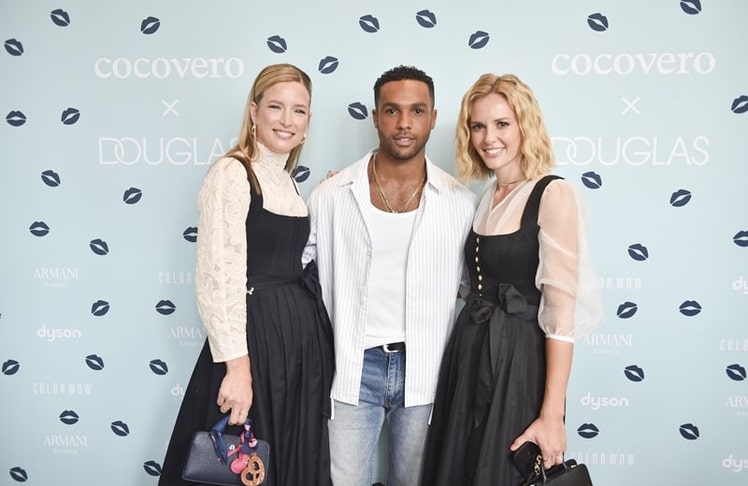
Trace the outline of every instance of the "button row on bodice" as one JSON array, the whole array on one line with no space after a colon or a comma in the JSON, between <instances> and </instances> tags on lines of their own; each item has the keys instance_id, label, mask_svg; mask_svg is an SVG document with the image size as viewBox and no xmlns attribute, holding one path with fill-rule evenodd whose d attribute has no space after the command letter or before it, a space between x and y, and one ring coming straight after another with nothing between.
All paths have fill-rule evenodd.
<instances>
[{"instance_id":1,"label":"button row on bodice","mask_svg":"<svg viewBox=\"0 0 748 486\"><path fill-rule=\"evenodd\" d=\"M481 270L479 257L480 245L480 236L476 235L475 244L476 242L475 251L475 259L474 259L476 267L477 281L477 289L479 296L483 295L482 291L483 287L482 283L483 279L483 275L481 274Z\"/></svg>"}]
</instances>

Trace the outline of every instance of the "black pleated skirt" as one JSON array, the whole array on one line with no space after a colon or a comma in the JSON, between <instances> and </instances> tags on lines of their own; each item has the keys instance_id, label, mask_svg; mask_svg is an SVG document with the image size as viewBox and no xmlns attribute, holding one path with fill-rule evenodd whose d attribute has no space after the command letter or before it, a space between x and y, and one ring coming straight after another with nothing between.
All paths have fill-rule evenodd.
<instances>
[{"instance_id":1,"label":"black pleated skirt","mask_svg":"<svg viewBox=\"0 0 748 486\"><path fill-rule=\"evenodd\" d=\"M271 450L265 486L331 485L327 424L330 414L330 388L334 366L332 331L320 299L302 277L254 286L252 293L247 295L247 335L253 382L253 403L249 415L253 422L256 436L269 442ZM194 482L182 481L181 474L191 438L194 432L208 430L221 416L216 401L219 387L226 371L224 363L214 363L206 340L195 366L178 415L162 469L159 486L196 486ZM225 433L239 435L240 427L232 427Z\"/></svg>"}]
</instances>

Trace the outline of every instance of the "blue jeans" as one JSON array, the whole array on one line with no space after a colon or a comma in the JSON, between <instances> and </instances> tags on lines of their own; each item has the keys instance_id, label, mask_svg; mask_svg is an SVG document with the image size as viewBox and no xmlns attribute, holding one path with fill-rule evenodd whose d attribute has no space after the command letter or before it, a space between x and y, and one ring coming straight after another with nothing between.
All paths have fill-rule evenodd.
<instances>
[{"instance_id":1,"label":"blue jeans","mask_svg":"<svg viewBox=\"0 0 748 486\"><path fill-rule=\"evenodd\" d=\"M381 429L386 418L389 428L389 449L387 461L388 478L386 486L415 486L420 483L423 455L431 410L431 405L404 407L405 361L405 352L385 353L380 347L365 350L361 387L358 406L335 401L333 417L329 423L329 430L331 454L331 472L333 484L343 486L371 486L376 451Z\"/></svg>"}]
</instances>

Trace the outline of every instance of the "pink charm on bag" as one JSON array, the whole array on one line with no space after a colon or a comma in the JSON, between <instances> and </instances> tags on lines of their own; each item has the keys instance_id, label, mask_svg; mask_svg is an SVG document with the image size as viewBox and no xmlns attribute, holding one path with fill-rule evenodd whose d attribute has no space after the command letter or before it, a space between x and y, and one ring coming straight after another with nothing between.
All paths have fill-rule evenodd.
<instances>
[{"instance_id":1,"label":"pink charm on bag","mask_svg":"<svg viewBox=\"0 0 748 486\"><path fill-rule=\"evenodd\" d=\"M237 457L231 462L230 467L231 471L236 474L240 474L248 467L250 455L239 451Z\"/></svg>"}]
</instances>

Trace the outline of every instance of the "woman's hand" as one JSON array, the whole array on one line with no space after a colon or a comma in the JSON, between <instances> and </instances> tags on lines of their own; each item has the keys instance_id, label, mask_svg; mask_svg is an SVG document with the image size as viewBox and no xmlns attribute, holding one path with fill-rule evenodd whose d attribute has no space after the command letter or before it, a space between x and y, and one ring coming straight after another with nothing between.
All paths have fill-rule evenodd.
<instances>
[{"instance_id":1,"label":"woman's hand","mask_svg":"<svg viewBox=\"0 0 748 486\"><path fill-rule=\"evenodd\" d=\"M566 449L566 431L564 421L566 392L571 366L573 351L573 343L552 339L546 339L546 379L543 403L540 410L539 415L511 445L509 450L514 451L523 443L529 440L536 443L541 449L545 469L563 462L563 455Z\"/></svg>"},{"instance_id":2,"label":"woman's hand","mask_svg":"<svg viewBox=\"0 0 748 486\"><path fill-rule=\"evenodd\" d=\"M563 416L553 417L546 417L541 414L521 435L514 440L510 447L511 452L515 450L524 442L531 441L537 444L540 448L542 454L544 465L546 469L563 462L563 455L566 449L566 433Z\"/></svg>"},{"instance_id":3,"label":"woman's hand","mask_svg":"<svg viewBox=\"0 0 748 486\"><path fill-rule=\"evenodd\" d=\"M249 358L246 354L245 356L225 362L226 368L226 372L218 392L217 403L220 408L221 413L226 413L231 410L229 425L242 425L246 420L253 401L251 368Z\"/></svg>"}]
</instances>

